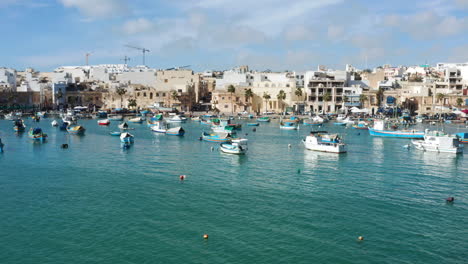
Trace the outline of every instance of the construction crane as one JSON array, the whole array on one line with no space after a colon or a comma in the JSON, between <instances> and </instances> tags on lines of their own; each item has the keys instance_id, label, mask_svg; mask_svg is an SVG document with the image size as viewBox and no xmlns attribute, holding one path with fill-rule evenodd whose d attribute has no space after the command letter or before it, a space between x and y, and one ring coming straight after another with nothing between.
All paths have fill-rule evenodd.
<instances>
[{"instance_id":1,"label":"construction crane","mask_svg":"<svg viewBox=\"0 0 468 264\"><path fill-rule=\"evenodd\" d=\"M89 64L89 56L93 54L91 53L87 53L85 54L86 60L86 66L90 65Z\"/></svg>"},{"instance_id":2,"label":"construction crane","mask_svg":"<svg viewBox=\"0 0 468 264\"><path fill-rule=\"evenodd\" d=\"M179 66L178 69L185 69L191 67L191 65L188 65L184 66Z\"/></svg>"},{"instance_id":3,"label":"construction crane","mask_svg":"<svg viewBox=\"0 0 468 264\"><path fill-rule=\"evenodd\" d=\"M120 59L124 61L125 65L127 65L127 62L131 60L132 59L126 56L122 59Z\"/></svg>"},{"instance_id":4,"label":"construction crane","mask_svg":"<svg viewBox=\"0 0 468 264\"><path fill-rule=\"evenodd\" d=\"M145 48L136 47L131 45L125 45L126 47L134 49L139 50L142 52L143 56L142 55L143 61L143 65L145 65L145 54L146 52L150 52L151 51Z\"/></svg>"}]
</instances>

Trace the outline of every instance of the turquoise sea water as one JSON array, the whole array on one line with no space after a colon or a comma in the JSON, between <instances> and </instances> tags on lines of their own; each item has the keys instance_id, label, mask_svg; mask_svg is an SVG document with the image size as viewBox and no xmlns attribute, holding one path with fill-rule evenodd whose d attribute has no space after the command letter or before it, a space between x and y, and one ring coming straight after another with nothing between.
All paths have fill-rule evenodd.
<instances>
[{"instance_id":1,"label":"turquoise sea water","mask_svg":"<svg viewBox=\"0 0 468 264\"><path fill-rule=\"evenodd\" d=\"M310 127L302 126L299 131L281 131L277 122L261 124L254 133L251 127L244 126L241 135L248 133L250 151L245 157L220 153L216 144L198 141L202 131L209 128L194 121L182 125L187 131L183 138L154 134L144 125L134 125L135 144L128 150L121 149L118 137L107 134L116 129L116 121L109 127L98 127L96 120L80 120L87 129L85 136L70 135L50 126L51 119L43 119L38 125L29 119L26 126L41 126L49 135L49 140L43 144L31 142L26 133L18 136L13 133L11 121L0 120L0 136L5 144L5 151L0 156L0 263L468 263L468 155L437 154L403 149L409 140L370 137L366 131L327 126L322 129L344 133L350 152L340 155L305 151L300 140L308 134ZM455 204L446 204L445 197L455 196ZM188 176L182 183L178 178L182 173ZM456 125L445 127L450 131L457 131ZM69 149L60 149L62 143L69 143ZM358 242L357 236L364 236L364 241ZM202 239L205 233L210 235L208 240Z\"/></svg>"}]
</instances>

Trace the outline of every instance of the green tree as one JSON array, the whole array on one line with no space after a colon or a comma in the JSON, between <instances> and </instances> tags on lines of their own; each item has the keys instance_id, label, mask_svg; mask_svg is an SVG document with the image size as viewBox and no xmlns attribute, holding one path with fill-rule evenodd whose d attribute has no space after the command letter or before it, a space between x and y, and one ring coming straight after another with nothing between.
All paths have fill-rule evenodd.
<instances>
[{"instance_id":1,"label":"green tree","mask_svg":"<svg viewBox=\"0 0 468 264\"><path fill-rule=\"evenodd\" d=\"M116 89L116 93L120 96L120 106L122 109L123 105L122 107L123 103L123 94L124 96L127 92L127 90L125 88L121 87L120 87Z\"/></svg>"},{"instance_id":2,"label":"green tree","mask_svg":"<svg viewBox=\"0 0 468 264\"><path fill-rule=\"evenodd\" d=\"M382 88L380 87L377 92L376 95L377 99L377 103L380 108L383 98L384 92Z\"/></svg>"},{"instance_id":3,"label":"green tree","mask_svg":"<svg viewBox=\"0 0 468 264\"><path fill-rule=\"evenodd\" d=\"M457 98L456 103L458 107L462 106L463 102L463 99L461 98Z\"/></svg>"},{"instance_id":4,"label":"green tree","mask_svg":"<svg viewBox=\"0 0 468 264\"><path fill-rule=\"evenodd\" d=\"M282 112L284 112L284 102L283 102L286 98L286 92L285 94L284 90L280 90L278 94L277 93L277 98L279 102L281 105Z\"/></svg>"},{"instance_id":5,"label":"green tree","mask_svg":"<svg viewBox=\"0 0 468 264\"><path fill-rule=\"evenodd\" d=\"M445 95L441 93L437 93L436 96L437 101L442 104L442 102L445 97Z\"/></svg>"},{"instance_id":6,"label":"green tree","mask_svg":"<svg viewBox=\"0 0 468 264\"><path fill-rule=\"evenodd\" d=\"M266 103L265 108L267 113L268 109L268 103L271 98L271 97L266 91L263 95L263 99L265 99Z\"/></svg>"},{"instance_id":7,"label":"green tree","mask_svg":"<svg viewBox=\"0 0 468 264\"><path fill-rule=\"evenodd\" d=\"M365 94L361 94L359 98L359 102L360 101L362 108L364 105L365 101L369 100L368 99L368 98Z\"/></svg>"},{"instance_id":8,"label":"green tree","mask_svg":"<svg viewBox=\"0 0 468 264\"><path fill-rule=\"evenodd\" d=\"M128 107L131 108L135 107L136 109L137 105L137 100L133 98L129 99L128 100Z\"/></svg>"},{"instance_id":9,"label":"green tree","mask_svg":"<svg viewBox=\"0 0 468 264\"><path fill-rule=\"evenodd\" d=\"M327 102L331 101L332 99L332 97L330 93L328 92L324 94L323 99L325 103L324 108L324 113L326 108L327 110Z\"/></svg>"},{"instance_id":10,"label":"green tree","mask_svg":"<svg viewBox=\"0 0 468 264\"><path fill-rule=\"evenodd\" d=\"M250 99L254 96L253 91L249 88L250 89L246 89L244 95L247 103L249 103ZM251 105L251 104L252 103L248 104Z\"/></svg>"},{"instance_id":11,"label":"green tree","mask_svg":"<svg viewBox=\"0 0 468 264\"><path fill-rule=\"evenodd\" d=\"M236 90L235 86L231 84L232 85L229 85L227 90L231 95L231 109L233 115L234 109L233 94L234 94Z\"/></svg>"},{"instance_id":12,"label":"green tree","mask_svg":"<svg viewBox=\"0 0 468 264\"><path fill-rule=\"evenodd\" d=\"M178 91L173 90L175 91L172 91L170 95L170 99L175 101L178 100L179 96L177 92ZM169 107L172 107L173 104L171 100L170 105Z\"/></svg>"}]
</instances>

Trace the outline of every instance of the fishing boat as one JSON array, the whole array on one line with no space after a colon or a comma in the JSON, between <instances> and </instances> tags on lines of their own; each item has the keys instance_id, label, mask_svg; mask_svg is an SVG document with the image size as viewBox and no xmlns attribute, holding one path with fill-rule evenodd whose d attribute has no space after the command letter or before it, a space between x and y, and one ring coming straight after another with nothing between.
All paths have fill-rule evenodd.
<instances>
[{"instance_id":1,"label":"fishing boat","mask_svg":"<svg viewBox=\"0 0 468 264\"><path fill-rule=\"evenodd\" d=\"M140 113L142 116L145 116L151 111L147 110L141 110Z\"/></svg>"},{"instance_id":2,"label":"fishing boat","mask_svg":"<svg viewBox=\"0 0 468 264\"><path fill-rule=\"evenodd\" d=\"M38 117L45 118L47 117L47 113L43 111L39 111L41 112L37 112L37 114L36 114Z\"/></svg>"},{"instance_id":3,"label":"fishing boat","mask_svg":"<svg viewBox=\"0 0 468 264\"><path fill-rule=\"evenodd\" d=\"M347 151L347 147L338 136L324 134L320 131L316 132L313 132L303 140L304 145L306 149L317 151L336 153L344 153Z\"/></svg>"},{"instance_id":4,"label":"fishing boat","mask_svg":"<svg viewBox=\"0 0 468 264\"><path fill-rule=\"evenodd\" d=\"M231 135L228 133L209 133L203 132L202 135L202 140L210 142L215 142L222 143L227 142L231 140Z\"/></svg>"},{"instance_id":5,"label":"fishing boat","mask_svg":"<svg viewBox=\"0 0 468 264\"><path fill-rule=\"evenodd\" d=\"M247 123L247 126L259 126L259 125L258 121L257 123Z\"/></svg>"},{"instance_id":6,"label":"fishing boat","mask_svg":"<svg viewBox=\"0 0 468 264\"><path fill-rule=\"evenodd\" d=\"M363 121L359 121L358 124L352 126L353 129L366 130L368 130L369 127L367 123Z\"/></svg>"},{"instance_id":7,"label":"fishing boat","mask_svg":"<svg viewBox=\"0 0 468 264\"><path fill-rule=\"evenodd\" d=\"M109 125L110 124L110 120L108 119L101 119L103 120L98 120L98 125L105 126Z\"/></svg>"},{"instance_id":8,"label":"fishing boat","mask_svg":"<svg viewBox=\"0 0 468 264\"><path fill-rule=\"evenodd\" d=\"M424 140L413 140L412 143L415 147L415 148L420 150L433 152L444 153L449 153L458 154L463 152L463 145L460 145L459 139L455 136L448 135L444 132L440 131L433 131L425 130Z\"/></svg>"},{"instance_id":9,"label":"fishing boat","mask_svg":"<svg viewBox=\"0 0 468 264\"><path fill-rule=\"evenodd\" d=\"M121 132L119 131L114 131L109 133L111 134L109 135L114 136L120 136L121 134Z\"/></svg>"},{"instance_id":10,"label":"fishing boat","mask_svg":"<svg viewBox=\"0 0 468 264\"><path fill-rule=\"evenodd\" d=\"M33 121L38 122L40 122L41 117L35 115L31 117Z\"/></svg>"},{"instance_id":11,"label":"fishing boat","mask_svg":"<svg viewBox=\"0 0 468 264\"><path fill-rule=\"evenodd\" d=\"M24 132L26 128L26 126L24 124L23 120L19 119L14 122L14 124L13 128L15 132Z\"/></svg>"},{"instance_id":12,"label":"fishing boat","mask_svg":"<svg viewBox=\"0 0 468 264\"><path fill-rule=\"evenodd\" d=\"M261 117L256 119L258 120L256 121L261 122L270 122L270 118L268 117Z\"/></svg>"},{"instance_id":13,"label":"fishing boat","mask_svg":"<svg viewBox=\"0 0 468 264\"><path fill-rule=\"evenodd\" d=\"M65 115L62 117L62 121L65 123L67 123L71 125L74 124L76 124L77 120L76 116Z\"/></svg>"},{"instance_id":14,"label":"fishing boat","mask_svg":"<svg viewBox=\"0 0 468 264\"><path fill-rule=\"evenodd\" d=\"M167 122L174 123L179 123L186 122L187 118L179 115L176 115L171 118L167 120Z\"/></svg>"},{"instance_id":15,"label":"fishing boat","mask_svg":"<svg viewBox=\"0 0 468 264\"><path fill-rule=\"evenodd\" d=\"M242 155L246 154L246 153L248 149L247 144L247 139L243 139L239 140L231 140L230 142L222 143L220 145L220 151L226 153L231 154Z\"/></svg>"},{"instance_id":16,"label":"fishing boat","mask_svg":"<svg viewBox=\"0 0 468 264\"><path fill-rule=\"evenodd\" d=\"M346 118L340 121L342 123L354 125L355 123L354 119L353 121L352 118L348 117L346 117Z\"/></svg>"},{"instance_id":17,"label":"fishing boat","mask_svg":"<svg viewBox=\"0 0 468 264\"><path fill-rule=\"evenodd\" d=\"M289 120L285 120L285 121L280 122L280 129L287 130L296 130L300 127L299 126L298 122Z\"/></svg>"},{"instance_id":18,"label":"fishing boat","mask_svg":"<svg viewBox=\"0 0 468 264\"><path fill-rule=\"evenodd\" d=\"M338 126L346 126L347 124L348 123L340 122L334 122L333 125Z\"/></svg>"},{"instance_id":19,"label":"fishing boat","mask_svg":"<svg viewBox=\"0 0 468 264\"><path fill-rule=\"evenodd\" d=\"M54 127L56 127L60 124L55 120L54 119L51 123L51 125Z\"/></svg>"},{"instance_id":20,"label":"fishing boat","mask_svg":"<svg viewBox=\"0 0 468 264\"><path fill-rule=\"evenodd\" d=\"M108 115L106 111L99 110L96 115L98 118L107 118Z\"/></svg>"},{"instance_id":21,"label":"fishing boat","mask_svg":"<svg viewBox=\"0 0 468 264\"><path fill-rule=\"evenodd\" d=\"M209 119L201 119L200 122L201 124L206 125L212 125L213 123L213 121Z\"/></svg>"},{"instance_id":22,"label":"fishing boat","mask_svg":"<svg viewBox=\"0 0 468 264\"><path fill-rule=\"evenodd\" d=\"M125 130L129 130L130 129L127 123L125 122L124 122L118 125L119 130L120 129Z\"/></svg>"},{"instance_id":23,"label":"fishing boat","mask_svg":"<svg viewBox=\"0 0 468 264\"><path fill-rule=\"evenodd\" d=\"M123 116L121 115L108 115L108 119L111 121L123 121Z\"/></svg>"},{"instance_id":24,"label":"fishing boat","mask_svg":"<svg viewBox=\"0 0 468 264\"><path fill-rule=\"evenodd\" d=\"M47 136L47 134L43 132L41 128L31 128L28 134L29 138L33 139L33 140L42 142L46 140Z\"/></svg>"},{"instance_id":25,"label":"fishing boat","mask_svg":"<svg viewBox=\"0 0 468 264\"><path fill-rule=\"evenodd\" d=\"M459 139L460 143L468 144L468 133L456 133L456 135Z\"/></svg>"},{"instance_id":26,"label":"fishing boat","mask_svg":"<svg viewBox=\"0 0 468 264\"><path fill-rule=\"evenodd\" d=\"M86 129L82 126L78 125L73 125L75 126L68 126L67 128L67 132L71 134L79 135L83 135L84 134Z\"/></svg>"},{"instance_id":27,"label":"fishing boat","mask_svg":"<svg viewBox=\"0 0 468 264\"><path fill-rule=\"evenodd\" d=\"M199 116L195 116L197 117L191 117L191 120L194 121L200 121L201 120Z\"/></svg>"},{"instance_id":28,"label":"fishing boat","mask_svg":"<svg viewBox=\"0 0 468 264\"><path fill-rule=\"evenodd\" d=\"M422 131L412 130L390 130L386 129L386 122L382 120L375 120L374 122L374 126L368 128L370 135L374 136L387 137L403 138L418 139L423 139L426 132Z\"/></svg>"},{"instance_id":29,"label":"fishing boat","mask_svg":"<svg viewBox=\"0 0 468 264\"><path fill-rule=\"evenodd\" d=\"M134 141L134 136L131 134L127 132L125 132L120 135L120 139L122 143L133 143Z\"/></svg>"},{"instance_id":30,"label":"fishing boat","mask_svg":"<svg viewBox=\"0 0 468 264\"><path fill-rule=\"evenodd\" d=\"M339 114L336 119L337 121L341 121L345 119L346 117L346 115L344 114Z\"/></svg>"},{"instance_id":31,"label":"fishing boat","mask_svg":"<svg viewBox=\"0 0 468 264\"><path fill-rule=\"evenodd\" d=\"M173 128L168 128L166 131L166 135L177 136L183 136L185 134L185 130L181 127L175 127Z\"/></svg>"},{"instance_id":32,"label":"fishing boat","mask_svg":"<svg viewBox=\"0 0 468 264\"><path fill-rule=\"evenodd\" d=\"M168 129L167 124L165 121L161 120L159 121L157 121L150 127L153 132L162 133L166 133L167 129Z\"/></svg>"},{"instance_id":33,"label":"fishing boat","mask_svg":"<svg viewBox=\"0 0 468 264\"><path fill-rule=\"evenodd\" d=\"M303 122L304 125L317 126L323 125L323 121L316 121L313 119L304 119Z\"/></svg>"},{"instance_id":34,"label":"fishing boat","mask_svg":"<svg viewBox=\"0 0 468 264\"><path fill-rule=\"evenodd\" d=\"M141 123L145 120L141 117L134 117L136 118L132 118L128 120L128 122L135 123Z\"/></svg>"},{"instance_id":35,"label":"fishing boat","mask_svg":"<svg viewBox=\"0 0 468 264\"><path fill-rule=\"evenodd\" d=\"M155 116L150 118L151 119L147 119L147 126L150 127L154 126L155 125L160 121L163 120L163 115L161 114L159 114Z\"/></svg>"}]
</instances>

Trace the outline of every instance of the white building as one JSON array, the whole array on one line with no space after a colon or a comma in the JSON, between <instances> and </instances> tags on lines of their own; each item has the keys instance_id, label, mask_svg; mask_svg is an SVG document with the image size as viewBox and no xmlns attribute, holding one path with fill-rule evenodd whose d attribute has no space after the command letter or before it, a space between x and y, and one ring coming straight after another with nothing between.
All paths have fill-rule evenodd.
<instances>
[{"instance_id":1,"label":"white building","mask_svg":"<svg viewBox=\"0 0 468 264\"><path fill-rule=\"evenodd\" d=\"M15 90L16 88L16 70L8 68L0 68L0 90Z\"/></svg>"}]
</instances>

